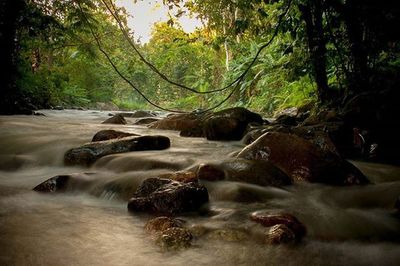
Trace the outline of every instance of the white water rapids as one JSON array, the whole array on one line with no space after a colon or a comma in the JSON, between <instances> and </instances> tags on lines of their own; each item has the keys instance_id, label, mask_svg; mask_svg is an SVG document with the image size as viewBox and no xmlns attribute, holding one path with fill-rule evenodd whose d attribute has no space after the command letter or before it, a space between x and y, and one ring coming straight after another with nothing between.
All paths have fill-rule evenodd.
<instances>
[{"instance_id":1,"label":"white water rapids","mask_svg":"<svg viewBox=\"0 0 400 266\"><path fill-rule=\"evenodd\" d=\"M394 204L400 193L400 168L392 166L366 163L355 163L374 184L360 187L336 187L314 184L300 184L282 188L266 187L234 182L204 182L210 194L210 214L180 217L187 221L187 226L201 226L217 229L231 229L248 232L249 237L240 241L215 237L201 237L194 239L192 247L181 251L163 252L143 230L144 225L152 216L127 213L127 200L145 178L168 172L188 169L202 162L221 160L244 146L239 142L224 142L210 141L200 138L181 138L177 132L148 129L144 126L100 124L108 117L108 112L67 110L61 111L44 111L45 116L0 116L0 265L332 265L400 265L400 217L395 215ZM94 134L103 129L114 129L132 133L169 136L172 148L162 151L132 152L102 157L91 168L63 166L63 156L67 150L90 141ZM307 235L299 245L265 245L257 236L266 228L249 220L249 213L257 210L281 210L293 214L307 227ZM83 181L78 179L66 193L43 194L32 191L33 187L53 176L72 173L88 173ZM238 202L242 194L256 195L262 200L255 203Z\"/></svg>"}]
</instances>

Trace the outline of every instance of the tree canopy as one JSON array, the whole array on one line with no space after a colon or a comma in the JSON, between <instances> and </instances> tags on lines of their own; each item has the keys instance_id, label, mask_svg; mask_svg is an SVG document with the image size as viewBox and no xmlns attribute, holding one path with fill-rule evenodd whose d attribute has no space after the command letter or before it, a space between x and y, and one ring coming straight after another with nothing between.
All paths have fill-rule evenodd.
<instances>
[{"instance_id":1,"label":"tree canopy","mask_svg":"<svg viewBox=\"0 0 400 266\"><path fill-rule=\"evenodd\" d=\"M111 103L125 109L152 107L110 67L110 60L127 79L149 99L161 106L180 110L206 109L213 106L245 106L261 112L270 113L291 106L298 106L308 102L340 106L359 94L371 91L394 90L398 82L400 63L399 59L400 17L396 1L356 0L272 0L268 1L240 0L191 0L187 1L171 0L162 1L171 9L171 20L154 25L150 42L143 44L136 40L133 31L127 28L127 11L120 7L110 11L110 6L115 7L114 0L6 0L1 3L0 10L1 45L5 69L2 73L2 113L17 112L17 107L34 105L40 109L58 105L71 106L98 107L100 103ZM203 22L204 26L192 33L185 33L177 20L184 12L189 13ZM148 66L132 48L132 43L153 68ZM99 50L96 37L108 56L109 60ZM231 84L237 80L232 86L219 92L209 93ZM192 88L200 93L193 93L181 87ZM115 19L115 14L120 18L120 26ZM121 26L128 31L121 31Z\"/></svg>"}]
</instances>

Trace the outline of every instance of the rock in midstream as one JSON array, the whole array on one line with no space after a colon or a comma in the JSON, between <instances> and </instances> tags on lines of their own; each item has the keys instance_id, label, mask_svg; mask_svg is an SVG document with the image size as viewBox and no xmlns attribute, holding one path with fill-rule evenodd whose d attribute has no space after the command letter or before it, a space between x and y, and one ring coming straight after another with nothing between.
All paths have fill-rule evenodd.
<instances>
[{"instance_id":1,"label":"rock in midstream","mask_svg":"<svg viewBox=\"0 0 400 266\"><path fill-rule=\"evenodd\" d=\"M136 134L119 131L113 130L109 129L111 130L102 130L98 132L93 136L92 141L93 142L103 141L113 139L117 139L132 136L140 136Z\"/></svg>"},{"instance_id":2,"label":"rock in midstream","mask_svg":"<svg viewBox=\"0 0 400 266\"><path fill-rule=\"evenodd\" d=\"M188 183L180 182L169 179L155 178L150 178L143 181L143 182L128 203L128 210L135 212L148 212L168 215L172 215L181 213L198 211L202 205L208 202L209 198L207 189L204 186L194 182Z\"/></svg>"},{"instance_id":3,"label":"rock in midstream","mask_svg":"<svg viewBox=\"0 0 400 266\"><path fill-rule=\"evenodd\" d=\"M156 234L161 233L166 230L170 228L177 227L182 228L184 223L184 221L180 219L176 219L171 217L164 216L160 216L152 219L147 222L145 226L145 231L152 234Z\"/></svg>"},{"instance_id":4,"label":"rock in midstream","mask_svg":"<svg viewBox=\"0 0 400 266\"><path fill-rule=\"evenodd\" d=\"M83 189L89 185L90 185L91 178L89 177L94 173L73 173L75 174L59 175L50 178L33 188L34 191L48 193L59 192L63 192L67 190L67 188L72 189L70 190L77 189Z\"/></svg>"},{"instance_id":5,"label":"rock in midstream","mask_svg":"<svg viewBox=\"0 0 400 266\"><path fill-rule=\"evenodd\" d=\"M109 118L103 122L101 123L104 124L127 124L126 120L125 119L122 115L118 114L114 115L113 117Z\"/></svg>"},{"instance_id":6,"label":"rock in midstream","mask_svg":"<svg viewBox=\"0 0 400 266\"><path fill-rule=\"evenodd\" d=\"M254 184L262 186L282 186L291 184L291 179L286 174L269 162L257 160L248 160L240 158L231 158L215 163L208 163L200 165L197 170L197 178L211 181L220 180L236 181Z\"/></svg>"},{"instance_id":7,"label":"rock in midstream","mask_svg":"<svg viewBox=\"0 0 400 266\"><path fill-rule=\"evenodd\" d=\"M278 132L268 132L261 136L254 142L243 149L238 155L239 158L243 158L251 160L262 160L270 162L291 177L292 181L299 181L316 182L334 185L347 185L364 184L368 183L367 178L354 166L334 153L322 149L308 141L293 134L282 133Z\"/></svg>"},{"instance_id":8,"label":"rock in midstream","mask_svg":"<svg viewBox=\"0 0 400 266\"><path fill-rule=\"evenodd\" d=\"M306 233L306 228L297 218L290 214L286 213L272 213L265 211L258 211L251 214L250 218L251 220L269 228L266 234L266 242L272 244L276 244L294 242L300 241L304 237Z\"/></svg>"},{"instance_id":9,"label":"rock in midstream","mask_svg":"<svg viewBox=\"0 0 400 266\"><path fill-rule=\"evenodd\" d=\"M252 123L262 124L264 122L261 116L246 109L241 107L234 107L213 113L211 112L200 113L178 114L173 115L155 122L150 125L151 128L177 130L179 130L181 136L190 137L205 137L210 140L240 140L243 136L248 125Z\"/></svg>"},{"instance_id":10,"label":"rock in midstream","mask_svg":"<svg viewBox=\"0 0 400 266\"><path fill-rule=\"evenodd\" d=\"M161 150L166 149L170 147L170 138L163 136L156 135L154 136L149 136L129 137L118 139L89 143L77 148L74 148L67 151L64 156L64 161L66 165L89 165L93 164L96 160L104 156L112 154L128 152L134 151L153 150Z\"/></svg>"},{"instance_id":11,"label":"rock in midstream","mask_svg":"<svg viewBox=\"0 0 400 266\"><path fill-rule=\"evenodd\" d=\"M210 140L239 140L243 137L246 130L247 126L251 123L263 124L263 120L261 116L246 109L241 107L236 107L232 108L229 108L212 114L204 120L204 124L203 131L206 138Z\"/></svg>"},{"instance_id":12,"label":"rock in midstream","mask_svg":"<svg viewBox=\"0 0 400 266\"><path fill-rule=\"evenodd\" d=\"M177 227L172 227L163 231L159 236L157 240L157 242L161 247L162 249L167 251L170 250L176 250L190 247L193 236L189 230L185 228Z\"/></svg>"}]
</instances>

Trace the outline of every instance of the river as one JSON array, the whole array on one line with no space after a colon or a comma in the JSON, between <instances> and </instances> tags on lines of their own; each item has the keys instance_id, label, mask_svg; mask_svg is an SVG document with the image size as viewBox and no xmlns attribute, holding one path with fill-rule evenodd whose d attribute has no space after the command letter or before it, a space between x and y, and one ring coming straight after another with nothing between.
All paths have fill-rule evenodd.
<instances>
[{"instance_id":1,"label":"river","mask_svg":"<svg viewBox=\"0 0 400 266\"><path fill-rule=\"evenodd\" d=\"M108 116L108 112L68 110L43 110L44 116L0 116L0 265L265 265L400 265L400 218L395 215L394 204L400 193L400 168L388 165L354 162L374 184L360 187L334 187L316 184L299 184L282 188L266 187L234 182L204 182L210 193L210 211L207 215L183 217L188 227L199 226L216 229L248 232L247 236L239 241L222 237L200 237L195 239L192 247L184 250L163 252L142 229L151 216L127 213L127 201L143 179L162 173L186 169L203 162L219 160L244 147L243 143L210 141L200 138L181 138L177 132L149 129L143 126L101 124ZM63 166L63 155L69 149L90 141L94 134L102 129L115 129L133 133L167 135L171 140L171 148L163 151L148 151L111 155L102 158L89 168ZM248 215L255 210L281 210L295 215L307 228L307 235L301 243L296 245L265 245L257 237L265 228L249 220ZM49 194L37 193L31 189L51 176L83 172L84 182L75 182L66 193ZM261 200L251 203L237 201L242 192L258 195Z\"/></svg>"}]
</instances>

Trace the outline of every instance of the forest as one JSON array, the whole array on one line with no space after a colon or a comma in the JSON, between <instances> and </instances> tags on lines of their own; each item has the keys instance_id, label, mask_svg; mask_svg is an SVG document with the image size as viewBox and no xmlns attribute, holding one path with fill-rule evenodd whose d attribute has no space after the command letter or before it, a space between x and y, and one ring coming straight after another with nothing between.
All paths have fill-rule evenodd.
<instances>
[{"instance_id":1,"label":"forest","mask_svg":"<svg viewBox=\"0 0 400 266\"><path fill-rule=\"evenodd\" d=\"M336 0L314 1L299 0L279 1L223 0L219 1L197 0L187 1L165 0L164 4L170 7L170 20L154 25L150 41L144 44L134 38L134 33L126 25L127 14L125 8L117 7L113 1L105 0L82 1L8 0L2 2L0 19L3 66L1 113L27 112L31 108L71 107L98 108L98 103L109 103L122 109L154 108L117 73L100 50L95 38L121 73L149 99L158 105L167 108L185 110L204 109L221 104L220 107L241 106L270 115L279 110L311 102L325 106L343 107L357 95L376 92L393 91L398 84L399 58L399 9L394 1L353 0L345 1ZM192 33L185 33L177 20L184 12L192 14L203 21L204 26Z\"/></svg>"}]
</instances>

